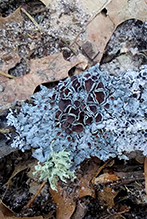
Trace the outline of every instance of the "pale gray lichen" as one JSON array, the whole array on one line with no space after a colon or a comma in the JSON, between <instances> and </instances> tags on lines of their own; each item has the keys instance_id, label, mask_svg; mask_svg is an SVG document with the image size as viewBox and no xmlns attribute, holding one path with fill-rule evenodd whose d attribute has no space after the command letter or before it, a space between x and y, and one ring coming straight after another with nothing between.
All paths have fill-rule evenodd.
<instances>
[{"instance_id":1,"label":"pale gray lichen","mask_svg":"<svg viewBox=\"0 0 147 219\"><path fill-rule=\"evenodd\" d=\"M106 72L101 72L98 64L80 75L68 78L64 81L60 81L56 87L51 89L41 86L41 91L32 96L33 104L23 103L20 112L15 112L11 111L8 116L8 124L13 125L16 129L17 135L13 142L12 147L17 147L24 151L31 148L35 149L33 156L42 162L46 161L51 155L50 143L55 140L53 148L55 152L65 150L70 152L70 158L73 162L72 169L77 168L84 159L92 156L96 156L104 161L111 157L118 157L123 159L127 159L125 152L130 152L136 150L141 150L146 157L147 155L147 70L147 66L142 66L139 72L129 71L123 73L117 77L111 76Z\"/></svg>"}]
</instances>

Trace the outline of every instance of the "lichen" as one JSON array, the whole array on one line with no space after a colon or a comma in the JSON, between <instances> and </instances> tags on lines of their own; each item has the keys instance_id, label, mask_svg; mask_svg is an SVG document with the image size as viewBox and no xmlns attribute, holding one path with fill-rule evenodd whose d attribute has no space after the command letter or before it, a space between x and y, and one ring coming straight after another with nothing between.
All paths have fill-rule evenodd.
<instances>
[{"instance_id":1,"label":"lichen","mask_svg":"<svg viewBox=\"0 0 147 219\"><path fill-rule=\"evenodd\" d=\"M71 166L71 161L69 157L70 152L67 152L64 150L61 151L56 153L54 152L52 146L53 142L52 141L50 146L51 150L51 154L50 152L51 157L44 162L44 164L40 164L40 162L39 161L37 166L35 166L35 170L37 170L32 174L40 173L40 180L44 180L48 179L50 183L50 185L52 189L57 191L57 183L58 179L60 179L64 182L66 183L66 179L70 179L70 178L74 179L75 177L74 171L71 171L69 170Z\"/></svg>"},{"instance_id":2,"label":"lichen","mask_svg":"<svg viewBox=\"0 0 147 219\"><path fill-rule=\"evenodd\" d=\"M16 129L17 135L12 144L13 147L17 147L24 151L31 148L35 149L33 156L42 162L46 161L51 155L50 143L54 140L53 151L58 152L64 150L70 152L70 158L73 163L71 169L78 168L80 163L86 158L93 156L97 157L104 161L111 157L118 157L122 159L127 159L126 153L136 150L141 150L146 157L147 155L147 70L147 66L142 66L139 72L129 71L123 73L117 77L111 76L106 72L101 72L98 64L81 74L82 75L73 76L64 81L60 81L57 86L52 89L41 86L41 91L32 96L33 104L23 103L20 112L16 111L11 111L8 116L8 124L13 125Z\"/></svg>"}]
</instances>

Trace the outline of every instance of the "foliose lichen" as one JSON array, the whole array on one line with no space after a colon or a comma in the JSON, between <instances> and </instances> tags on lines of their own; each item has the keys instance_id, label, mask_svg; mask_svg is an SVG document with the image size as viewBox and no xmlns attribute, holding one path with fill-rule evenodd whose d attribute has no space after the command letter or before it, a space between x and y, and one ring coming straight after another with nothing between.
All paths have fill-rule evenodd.
<instances>
[{"instance_id":1,"label":"foliose lichen","mask_svg":"<svg viewBox=\"0 0 147 219\"><path fill-rule=\"evenodd\" d=\"M12 147L19 148L24 151L31 148L35 149L33 156L42 162L46 161L51 155L50 143L54 140L53 151L58 152L64 150L70 152L70 158L73 163L72 169L76 169L83 160L94 155L104 161L111 157L118 157L122 159L127 159L124 151L128 153L135 150L140 150L147 157L147 66L142 66L139 72L128 71L116 77L110 75L106 72L100 72L98 64L79 75L73 76L64 81L60 81L57 86L52 89L41 86L41 91L32 96L33 104L23 103L20 112L16 112L11 111L8 116L8 124L13 125L16 129L17 135L12 144Z\"/></svg>"}]
</instances>

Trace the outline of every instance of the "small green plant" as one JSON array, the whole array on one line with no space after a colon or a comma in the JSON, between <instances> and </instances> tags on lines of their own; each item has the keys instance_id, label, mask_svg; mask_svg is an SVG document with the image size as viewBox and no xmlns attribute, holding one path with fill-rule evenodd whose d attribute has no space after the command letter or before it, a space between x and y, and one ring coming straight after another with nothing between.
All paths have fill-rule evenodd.
<instances>
[{"instance_id":1,"label":"small green plant","mask_svg":"<svg viewBox=\"0 0 147 219\"><path fill-rule=\"evenodd\" d=\"M74 171L70 171L69 169L71 166L71 161L69 157L70 152L68 152L64 150L56 153L57 152L54 152L52 145L54 141L52 141L50 146L51 148L51 154L50 152L51 157L41 165L39 161L37 166L35 166L35 170L37 170L32 174L37 174L35 173L40 172L40 177L41 181L42 179L44 180L48 179L50 183L50 185L52 189L57 191L57 189L56 185L59 178L64 182L66 183L67 182L66 179L69 178L74 178L76 177L74 173Z\"/></svg>"}]
</instances>

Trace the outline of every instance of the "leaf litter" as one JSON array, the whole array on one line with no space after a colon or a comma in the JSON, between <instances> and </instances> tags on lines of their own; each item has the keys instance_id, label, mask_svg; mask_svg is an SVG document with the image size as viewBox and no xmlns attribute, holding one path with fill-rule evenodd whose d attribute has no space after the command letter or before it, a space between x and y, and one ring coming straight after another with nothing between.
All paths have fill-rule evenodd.
<instances>
[{"instance_id":1,"label":"leaf litter","mask_svg":"<svg viewBox=\"0 0 147 219\"><path fill-rule=\"evenodd\" d=\"M69 33L73 29L66 30L67 21L73 6L68 8L65 4L61 11L51 15L52 19L57 17L56 14L60 15L59 24L63 32L58 32L57 26L54 19L51 25L53 28L51 33L55 36L56 31L61 36L60 39L65 38L65 41L70 41L69 49L70 47L76 49L76 53L81 46L91 62L100 61L104 52L105 47L112 34L117 26L119 24L127 19L134 18L146 21L146 2L142 0L131 3L127 3L126 1L107 1L102 5L100 5L100 10L94 13L92 11L90 16L84 13L85 19L82 27L76 29L75 33L72 37ZM59 57L56 56L56 53L61 51L55 47L50 45L50 47L46 53L45 58L43 53L38 49L34 52L35 47L34 40L39 41L41 34L36 31L31 21L28 21L27 39L32 39L31 43L28 45L30 49L28 53L22 44L18 48L15 43L8 51L3 52L3 56L1 56L3 69L5 73L9 73L11 69L17 65L23 58L23 56L29 60L30 68L30 72L19 78L13 79L11 80L2 76L1 77L2 83L5 82L4 91L7 90L3 97L3 104L17 100L24 100L28 98L30 94L32 94L37 86L42 83L56 81L63 79L68 76L68 71L82 62L79 60L73 61L69 64L63 57L62 53L58 53ZM116 207L116 203L114 199L118 196L121 190L115 191L110 187L102 184L106 183L105 179L110 180L109 186L113 186L114 181L116 181L115 187L117 184L117 175L108 173L106 178L106 173L100 174L103 169L103 164L101 168L96 160L94 167L91 163L89 172L82 172L83 176L79 177L79 182L75 186L71 187L72 192L72 196L70 195L69 188L70 182L65 186L60 182L58 186L59 193L54 194L54 191L50 191L56 204L57 211L56 212L56 218L74 218L75 213L82 211L75 208L76 206L76 200L81 200L81 198L86 196L95 198L97 193L101 199L108 207ZM2 24L4 29L6 29L6 23L10 24L12 18L12 22L16 19L13 13L12 17L3 18ZM10 63L7 64L3 58L6 53L11 56ZM102 180L100 185L92 184L93 179L99 179L101 176ZM84 26L86 33L81 34L77 37L79 30ZM20 21L24 22L20 14L20 8L16 11L20 17ZM56 8L58 2L54 2L52 7ZM14 51L16 51L16 57L12 55ZM64 73L62 70L68 63L68 67L64 69ZM34 218L37 219L43 218L41 216ZM127 207L126 209L123 213L129 211ZM72 19L76 21L76 17L72 17ZM86 23L89 17L92 19ZM88 215L88 211L82 216ZM86 63L83 69L87 67L87 63ZM38 67L38 72L34 69ZM119 218L124 218L121 214ZM49 60L50 65L46 64ZM12 31L11 25L8 25ZM22 53L20 53L20 49L21 46ZM52 52L48 54L51 48ZM17 91L15 93L12 87ZM115 177L111 180L112 175ZM123 205L125 210L125 204L121 204ZM113 215L114 219L117 215ZM55 61L52 62L55 56ZM91 5L88 1L89 7ZM87 48L88 48L90 52L89 54ZM2 217L3 219L3 213L1 213ZM91 214L95 215L92 211ZM12 47L16 47L16 50ZM102 191L100 189L102 185ZM51 71L54 73L49 73ZM24 90L22 91L22 86ZM136 188L134 183L134 188ZM83 213L85 208L84 206Z\"/></svg>"}]
</instances>

